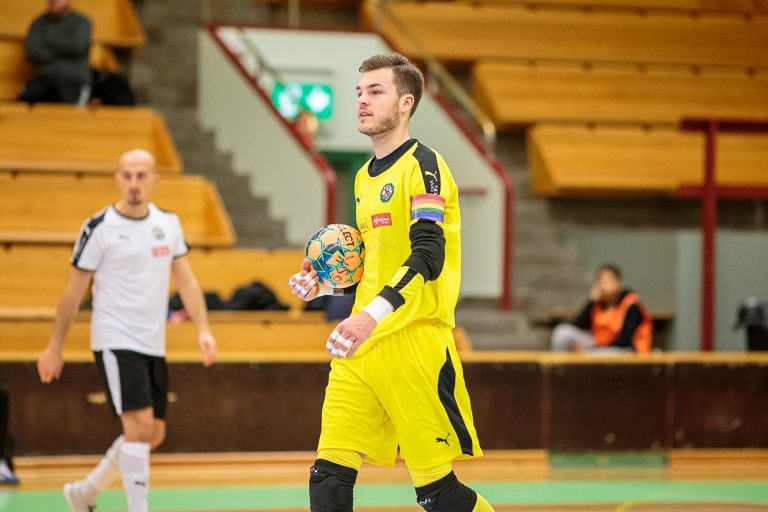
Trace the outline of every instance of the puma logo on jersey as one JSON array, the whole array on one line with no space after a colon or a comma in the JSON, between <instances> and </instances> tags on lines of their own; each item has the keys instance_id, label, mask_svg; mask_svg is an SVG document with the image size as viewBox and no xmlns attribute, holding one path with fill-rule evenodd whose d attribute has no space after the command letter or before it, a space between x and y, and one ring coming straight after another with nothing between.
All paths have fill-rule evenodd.
<instances>
[{"instance_id":1,"label":"puma logo on jersey","mask_svg":"<svg viewBox=\"0 0 768 512\"><path fill-rule=\"evenodd\" d=\"M436 443L444 443L448 446L450 446L449 441L448 443L448 438L450 435L450 433L448 433L445 438L436 437Z\"/></svg>"},{"instance_id":2,"label":"puma logo on jersey","mask_svg":"<svg viewBox=\"0 0 768 512\"><path fill-rule=\"evenodd\" d=\"M435 194L439 194L440 188L440 177L438 171L431 171L422 169L422 171L425 183L425 188L428 193Z\"/></svg>"},{"instance_id":3,"label":"puma logo on jersey","mask_svg":"<svg viewBox=\"0 0 768 512\"><path fill-rule=\"evenodd\" d=\"M137 480L135 482L134 480L134 485L145 487L147 487L147 486L146 482Z\"/></svg>"}]
</instances>

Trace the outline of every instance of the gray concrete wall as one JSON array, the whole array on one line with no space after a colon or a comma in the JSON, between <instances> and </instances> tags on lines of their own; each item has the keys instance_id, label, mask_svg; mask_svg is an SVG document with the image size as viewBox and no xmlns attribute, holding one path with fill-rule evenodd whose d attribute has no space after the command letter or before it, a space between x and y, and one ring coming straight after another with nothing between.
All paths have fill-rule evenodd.
<instances>
[{"instance_id":1,"label":"gray concrete wall","mask_svg":"<svg viewBox=\"0 0 768 512\"><path fill-rule=\"evenodd\" d=\"M720 229L717 235L717 274L715 286L716 304L715 349L719 351L740 351L745 349L745 335L743 331L736 332L732 330L738 305L746 298L752 296L768 298L768 236L763 232L746 232ZM700 333L701 261L701 238L698 231L689 230L678 233L677 242L677 288L679 289L673 338L673 350L698 350Z\"/></svg>"}]
</instances>

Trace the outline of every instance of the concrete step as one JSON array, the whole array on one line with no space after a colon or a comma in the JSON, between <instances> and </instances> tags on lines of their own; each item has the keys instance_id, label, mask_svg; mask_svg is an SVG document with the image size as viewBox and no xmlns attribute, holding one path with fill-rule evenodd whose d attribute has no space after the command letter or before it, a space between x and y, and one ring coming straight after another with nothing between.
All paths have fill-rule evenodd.
<instances>
[{"instance_id":1,"label":"concrete step","mask_svg":"<svg viewBox=\"0 0 768 512\"><path fill-rule=\"evenodd\" d=\"M460 304L456 311L456 319L457 325L465 329L474 347L480 350L538 350L544 347L548 334L539 327L532 327L525 314L518 311L502 312L494 308L471 306L467 307Z\"/></svg>"},{"instance_id":2,"label":"concrete step","mask_svg":"<svg viewBox=\"0 0 768 512\"><path fill-rule=\"evenodd\" d=\"M521 266L519 270L525 270L524 265L531 264L542 264L557 265L573 263L577 263L579 256L577 248L566 246L561 246L555 243L549 244L543 244L521 243L515 246L514 253L515 264Z\"/></svg>"},{"instance_id":3,"label":"concrete step","mask_svg":"<svg viewBox=\"0 0 768 512\"><path fill-rule=\"evenodd\" d=\"M245 247L285 247L285 228L283 223L269 218L267 199L252 197L250 193L250 179L233 173L230 155L217 152L213 134L202 130L198 123L197 100L197 35L202 19L203 0L165 0L161 2L147 0L136 5L148 39L147 47L133 55L130 70L132 82L140 99L163 115L185 164L186 173L204 176L215 183L238 236L238 245ZM241 0L221 0L207 7L228 8L229 4L237 4L236 9L253 10L252 2Z\"/></svg>"},{"instance_id":4,"label":"concrete step","mask_svg":"<svg viewBox=\"0 0 768 512\"><path fill-rule=\"evenodd\" d=\"M530 222L551 222L551 216L550 205L548 201L539 199L527 198L516 201L514 210L516 223L523 224Z\"/></svg>"},{"instance_id":5,"label":"concrete step","mask_svg":"<svg viewBox=\"0 0 768 512\"><path fill-rule=\"evenodd\" d=\"M560 238L559 231L556 226L550 224L538 223L536 224L516 224L514 232L515 240L515 244L521 247L540 244L545 246L553 244L560 244Z\"/></svg>"},{"instance_id":6,"label":"concrete step","mask_svg":"<svg viewBox=\"0 0 768 512\"><path fill-rule=\"evenodd\" d=\"M496 350L519 351L544 351L549 350L549 340L550 334L548 329L536 329L523 333L474 333L466 332L475 350Z\"/></svg>"}]
</instances>

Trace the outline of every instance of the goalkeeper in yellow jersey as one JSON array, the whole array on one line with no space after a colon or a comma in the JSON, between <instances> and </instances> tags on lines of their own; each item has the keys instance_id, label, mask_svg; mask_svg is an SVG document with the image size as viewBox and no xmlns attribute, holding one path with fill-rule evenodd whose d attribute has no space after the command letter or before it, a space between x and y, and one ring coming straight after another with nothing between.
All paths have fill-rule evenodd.
<instances>
[{"instance_id":1,"label":"goalkeeper in yellow jersey","mask_svg":"<svg viewBox=\"0 0 768 512\"><path fill-rule=\"evenodd\" d=\"M482 512L494 510L483 497L458 481L451 468L454 460L481 456L463 373L453 338L454 312L460 285L460 217L457 186L441 155L409 135L408 124L423 93L423 75L405 56L394 54L373 56L362 62L357 90L357 121L359 131L372 139L375 156L358 171L355 181L356 219L365 244L366 255L363 278L354 289L332 290L319 282L307 259L289 282L294 294L305 300L332 293L357 295L351 316L336 326L325 347L334 356L325 397L317 458L310 470L310 507L313 512L353 511L353 489L362 461L385 466L393 466L398 449L412 476L419 505L431 512Z\"/></svg>"}]
</instances>

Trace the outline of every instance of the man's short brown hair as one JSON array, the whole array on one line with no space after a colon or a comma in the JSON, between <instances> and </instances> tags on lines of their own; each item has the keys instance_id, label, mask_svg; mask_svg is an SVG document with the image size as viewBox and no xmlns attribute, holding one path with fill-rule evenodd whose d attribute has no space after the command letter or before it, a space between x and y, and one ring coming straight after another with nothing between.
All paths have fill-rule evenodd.
<instances>
[{"instance_id":1,"label":"man's short brown hair","mask_svg":"<svg viewBox=\"0 0 768 512\"><path fill-rule=\"evenodd\" d=\"M392 68L393 72L394 81L398 95L412 94L414 98L413 106L410 111L409 118L415 112L423 93L424 85L424 80L422 72L406 57L398 53L380 54L372 56L365 60L360 66L359 71L363 73L385 68Z\"/></svg>"}]
</instances>

